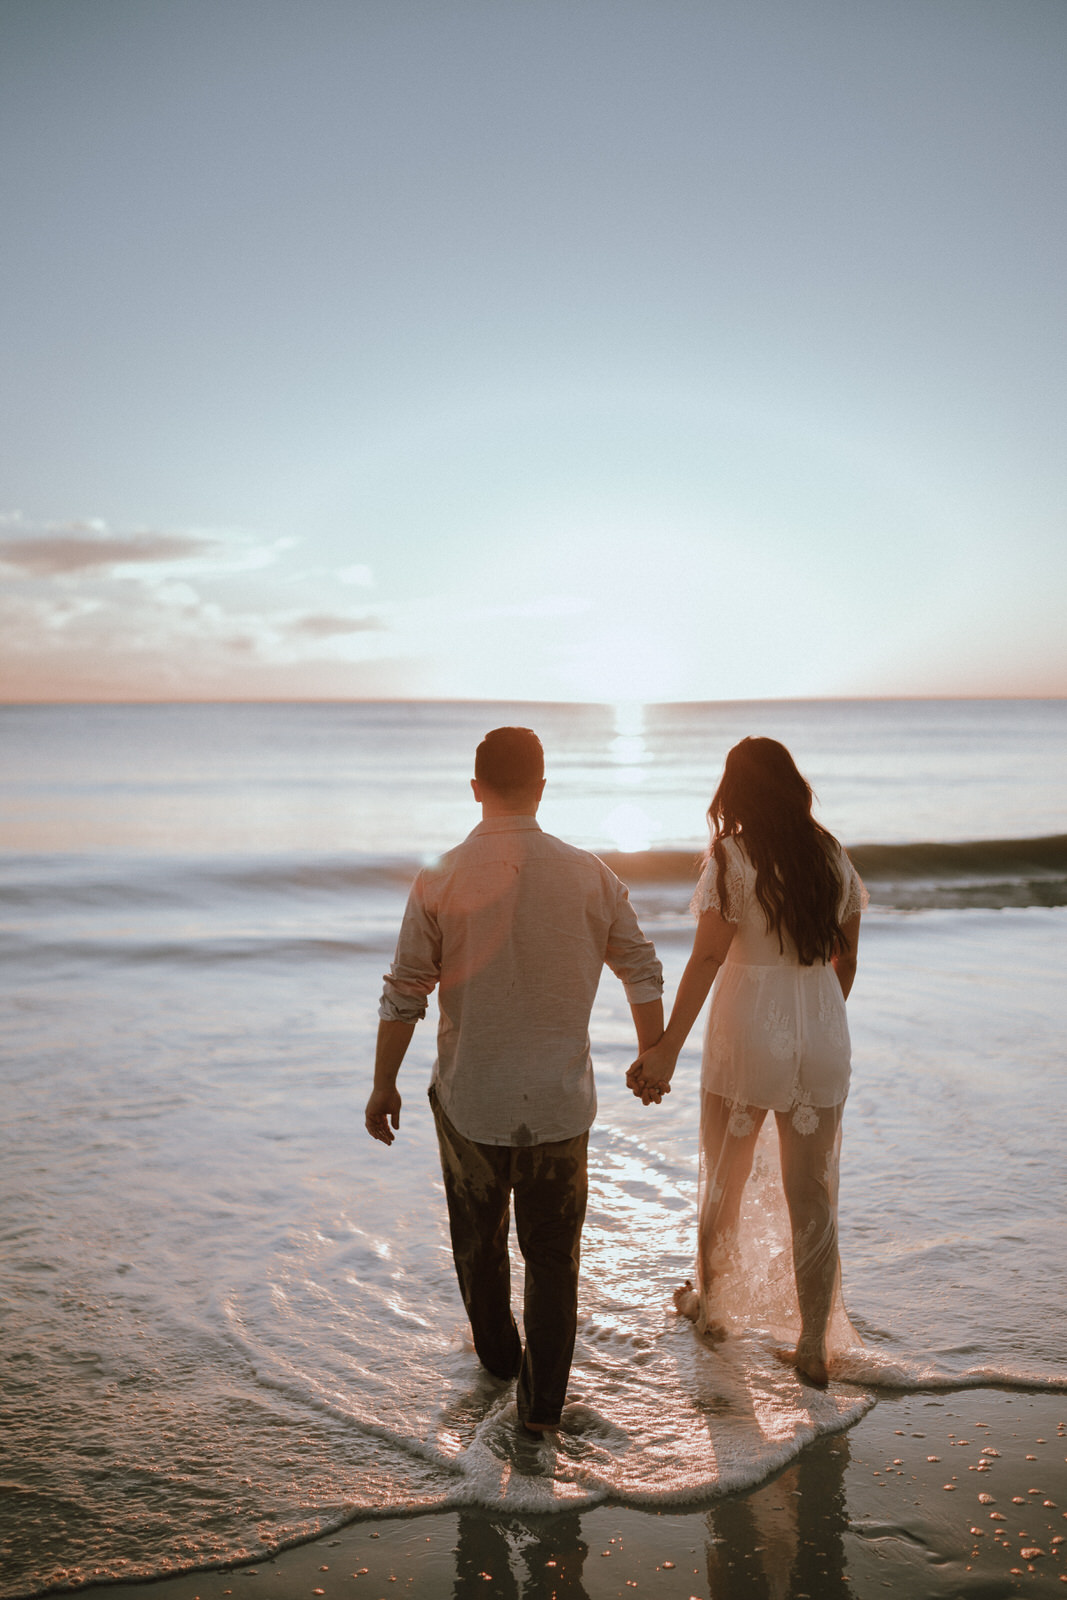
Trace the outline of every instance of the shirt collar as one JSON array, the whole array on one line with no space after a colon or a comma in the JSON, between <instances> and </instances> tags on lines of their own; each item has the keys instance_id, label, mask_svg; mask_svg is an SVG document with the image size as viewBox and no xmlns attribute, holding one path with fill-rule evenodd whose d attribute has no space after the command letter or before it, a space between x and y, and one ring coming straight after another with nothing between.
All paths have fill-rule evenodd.
<instances>
[{"instance_id":1,"label":"shirt collar","mask_svg":"<svg viewBox=\"0 0 1067 1600\"><path fill-rule=\"evenodd\" d=\"M511 831L542 831L535 817L531 815L509 815L482 820L472 831L471 838L487 834Z\"/></svg>"}]
</instances>

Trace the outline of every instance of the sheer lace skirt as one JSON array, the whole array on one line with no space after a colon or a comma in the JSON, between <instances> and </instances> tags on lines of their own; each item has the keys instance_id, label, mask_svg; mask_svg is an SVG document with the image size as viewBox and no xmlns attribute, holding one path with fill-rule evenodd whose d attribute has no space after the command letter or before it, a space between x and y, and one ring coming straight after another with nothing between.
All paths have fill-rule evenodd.
<instances>
[{"instance_id":1,"label":"sheer lace skirt","mask_svg":"<svg viewBox=\"0 0 1067 1600\"><path fill-rule=\"evenodd\" d=\"M727 960L715 980L704 1039L702 1088L733 1101L781 1111L790 1110L801 1100L820 1108L843 1103L849 1088L851 1048L845 1004L838 978L829 963L805 967L789 962L755 965Z\"/></svg>"},{"instance_id":2,"label":"sheer lace skirt","mask_svg":"<svg viewBox=\"0 0 1067 1600\"><path fill-rule=\"evenodd\" d=\"M843 1103L817 1107L802 1099L786 1110L774 1111L705 1091L702 1095L697 1265L698 1330L714 1335L749 1328L793 1344L805 1342L829 1356L861 1342L849 1322L842 1300L837 1235L838 1176Z\"/></svg>"}]
</instances>

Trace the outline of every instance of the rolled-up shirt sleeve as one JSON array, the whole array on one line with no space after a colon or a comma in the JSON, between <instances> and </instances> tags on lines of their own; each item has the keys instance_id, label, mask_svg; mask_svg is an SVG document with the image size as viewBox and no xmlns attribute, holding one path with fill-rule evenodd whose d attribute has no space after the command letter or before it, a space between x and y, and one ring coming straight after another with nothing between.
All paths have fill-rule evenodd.
<instances>
[{"instance_id":1,"label":"rolled-up shirt sleeve","mask_svg":"<svg viewBox=\"0 0 1067 1600\"><path fill-rule=\"evenodd\" d=\"M620 881L617 887L615 913L609 935L605 959L612 972L622 981L630 1005L642 1004L661 998L664 988L662 966L652 943L641 930L624 884Z\"/></svg>"},{"instance_id":2,"label":"rolled-up shirt sleeve","mask_svg":"<svg viewBox=\"0 0 1067 1600\"><path fill-rule=\"evenodd\" d=\"M405 912L391 969L384 977L384 985L378 1013L381 1020L414 1023L426 1015L428 997L440 980L441 936L437 921L428 905L424 876L420 873L412 887Z\"/></svg>"}]
</instances>

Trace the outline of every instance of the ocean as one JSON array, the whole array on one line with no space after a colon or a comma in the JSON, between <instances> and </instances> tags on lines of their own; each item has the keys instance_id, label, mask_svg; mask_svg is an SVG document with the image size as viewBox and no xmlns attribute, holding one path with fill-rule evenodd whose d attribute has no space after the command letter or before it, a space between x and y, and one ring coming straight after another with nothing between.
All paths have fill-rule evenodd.
<instances>
[{"instance_id":1,"label":"ocean","mask_svg":"<svg viewBox=\"0 0 1067 1600\"><path fill-rule=\"evenodd\" d=\"M1 1595L168 1573L260 1557L363 1515L471 1505L515 1511L695 1504L764 1479L818 1434L849 1426L885 1389L987 1384L1067 1388L1061 1292L1067 1171L1061 1129L1067 940L1067 701L851 702L587 706L435 703L0 707L0 939L2 943L3 1510ZM634 1049L622 987L607 973L591 1024L600 1106L592 1135L578 1343L562 1444L551 1452L516 1436L512 1393L480 1374L455 1288L426 1087L433 1058L433 1022L419 1028L400 1079L405 1102L395 1146L374 1145L362 1129L380 992L412 874L477 823L468 784L476 742L492 725L533 725L545 743L549 782L540 818L547 830L606 855L627 882L674 991L692 939L687 900L706 838L704 814L728 747L749 732L782 738L818 793L818 816L847 845L871 892L850 1013L854 1066L842 1151L841 1242L845 1299L865 1348L823 1395L802 1387L756 1331L709 1350L674 1313L669 1294L693 1266L699 1030L695 1030L664 1105L644 1109L622 1085Z\"/></svg>"}]
</instances>

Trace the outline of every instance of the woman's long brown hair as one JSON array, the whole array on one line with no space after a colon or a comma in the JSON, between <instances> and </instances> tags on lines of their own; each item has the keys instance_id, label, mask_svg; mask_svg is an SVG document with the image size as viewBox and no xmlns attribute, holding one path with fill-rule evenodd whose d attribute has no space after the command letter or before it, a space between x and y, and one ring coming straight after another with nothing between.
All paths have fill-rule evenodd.
<instances>
[{"instance_id":1,"label":"woman's long brown hair","mask_svg":"<svg viewBox=\"0 0 1067 1600\"><path fill-rule=\"evenodd\" d=\"M802 966L829 961L845 942L837 914L842 886L836 864L836 840L811 816L812 792L784 745L770 738L748 737L729 751L722 776L708 811L720 904L726 908L726 854L721 841L728 836L738 836L756 872L756 896L783 950L783 929L794 942Z\"/></svg>"}]
</instances>

